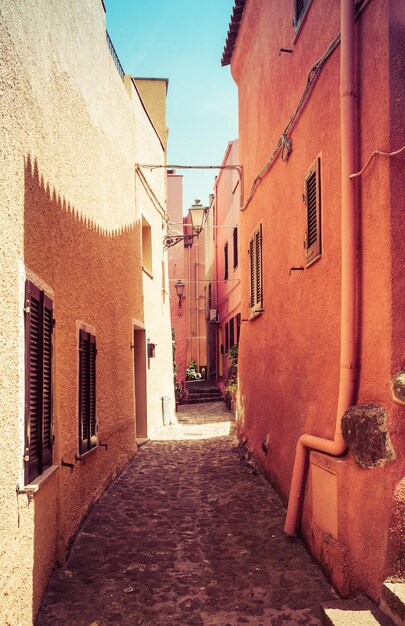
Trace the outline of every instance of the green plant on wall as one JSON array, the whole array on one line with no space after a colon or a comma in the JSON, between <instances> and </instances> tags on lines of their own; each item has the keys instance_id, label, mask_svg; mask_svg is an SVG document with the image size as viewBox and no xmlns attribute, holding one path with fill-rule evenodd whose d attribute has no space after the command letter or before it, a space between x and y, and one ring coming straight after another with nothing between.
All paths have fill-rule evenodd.
<instances>
[{"instance_id":1,"label":"green plant on wall","mask_svg":"<svg viewBox=\"0 0 405 626\"><path fill-rule=\"evenodd\" d=\"M226 354L227 354L229 364L226 383L225 386L225 400L230 408L234 407L236 400L237 393L238 387L237 381L238 371L238 345L236 344L230 348Z\"/></svg>"}]
</instances>

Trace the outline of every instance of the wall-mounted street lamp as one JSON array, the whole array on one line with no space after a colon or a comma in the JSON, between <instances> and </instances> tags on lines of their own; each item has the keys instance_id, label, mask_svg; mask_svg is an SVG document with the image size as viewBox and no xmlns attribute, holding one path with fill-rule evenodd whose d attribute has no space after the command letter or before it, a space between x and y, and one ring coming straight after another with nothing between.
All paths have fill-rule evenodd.
<instances>
[{"instance_id":1,"label":"wall-mounted street lamp","mask_svg":"<svg viewBox=\"0 0 405 626\"><path fill-rule=\"evenodd\" d=\"M180 317L181 313L181 310L182 300L184 296L185 283L181 280L177 280L175 284L175 288L177 296L179 300L179 310L178 314Z\"/></svg>"},{"instance_id":2,"label":"wall-mounted street lamp","mask_svg":"<svg viewBox=\"0 0 405 626\"><path fill-rule=\"evenodd\" d=\"M208 207L204 207L197 198L194 205L189 210L189 214L192 230L191 234L166 234L163 239L164 249L171 247L182 241L186 241L190 247L194 238L198 238L204 227L208 211ZM187 223L183 225L187 228Z\"/></svg>"}]
</instances>

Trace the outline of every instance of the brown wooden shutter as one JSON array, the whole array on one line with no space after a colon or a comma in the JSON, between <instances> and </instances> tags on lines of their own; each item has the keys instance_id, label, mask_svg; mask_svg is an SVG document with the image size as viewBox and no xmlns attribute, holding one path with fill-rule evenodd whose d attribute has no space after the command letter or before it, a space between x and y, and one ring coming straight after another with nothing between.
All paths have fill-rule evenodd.
<instances>
[{"instance_id":1,"label":"brown wooden shutter","mask_svg":"<svg viewBox=\"0 0 405 626\"><path fill-rule=\"evenodd\" d=\"M256 282L256 305L257 309L262 309L262 231L260 224L256 231L255 236L255 260Z\"/></svg>"},{"instance_id":2,"label":"brown wooden shutter","mask_svg":"<svg viewBox=\"0 0 405 626\"><path fill-rule=\"evenodd\" d=\"M224 279L227 280L228 278L229 273L228 262L228 243L227 241L224 247Z\"/></svg>"},{"instance_id":3,"label":"brown wooden shutter","mask_svg":"<svg viewBox=\"0 0 405 626\"><path fill-rule=\"evenodd\" d=\"M309 0L294 0L294 24L296 28L297 28L305 12L305 10L308 4Z\"/></svg>"},{"instance_id":4,"label":"brown wooden shutter","mask_svg":"<svg viewBox=\"0 0 405 626\"><path fill-rule=\"evenodd\" d=\"M254 314L263 310L262 301L262 227L260 223L254 232L250 240L249 246L250 264L250 304L251 314Z\"/></svg>"},{"instance_id":5,"label":"brown wooden shutter","mask_svg":"<svg viewBox=\"0 0 405 626\"><path fill-rule=\"evenodd\" d=\"M24 458L26 462L25 482L30 482L52 464L52 342L53 320L53 304L49 297L31 282L27 280L26 284L25 331L25 397L25 415L26 441Z\"/></svg>"},{"instance_id":6,"label":"brown wooden shutter","mask_svg":"<svg viewBox=\"0 0 405 626\"><path fill-rule=\"evenodd\" d=\"M239 312L236 317L237 337L236 341L239 343L240 335L241 319L241 315Z\"/></svg>"},{"instance_id":7,"label":"brown wooden shutter","mask_svg":"<svg viewBox=\"0 0 405 626\"><path fill-rule=\"evenodd\" d=\"M233 264L234 270L238 265L238 228L234 226L233 233Z\"/></svg>"},{"instance_id":8,"label":"brown wooden shutter","mask_svg":"<svg viewBox=\"0 0 405 626\"><path fill-rule=\"evenodd\" d=\"M94 447L97 443L96 439L97 435L96 410L96 339L94 335L90 335L89 350L89 419L90 441L90 448Z\"/></svg>"},{"instance_id":9,"label":"brown wooden shutter","mask_svg":"<svg viewBox=\"0 0 405 626\"><path fill-rule=\"evenodd\" d=\"M83 330L80 330L79 343L79 447L81 455L88 450L89 442L89 433L88 426L89 420L88 413L87 390L87 367L89 347L88 340L88 333Z\"/></svg>"},{"instance_id":10,"label":"brown wooden shutter","mask_svg":"<svg viewBox=\"0 0 405 626\"><path fill-rule=\"evenodd\" d=\"M51 465L52 461L52 347L53 315L52 302L45 294L43 297L43 386L42 405L43 409L42 413L43 417L42 426L42 469Z\"/></svg>"},{"instance_id":11,"label":"brown wooden shutter","mask_svg":"<svg viewBox=\"0 0 405 626\"><path fill-rule=\"evenodd\" d=\"M321 255L321 207L320 184L320 160L318 157L305 176L305 192L306 214L306 264L308 265Z\"/></svg>"},{"instance_id":12,"label":"brown wooden shutter","mask_svg":"<svg viewBox=\"0 0 405 626\"><path fill-rule=\"evenodd\" d=\"M249 246L250 268L250 301L249 305L252 310L255 303L255 254L254 241L254 237L250 238Z\"/></svg>"},{"instance_id":13,"label":"brown wooden shutter","mask_svg":"<svg viewBox=\"0 0 405 626\"><path fill-rule=\"evenodd\" d=\"M83 454L96 446L97 431L96 406L96 338L90 333L80 329L79 340L79 446L80 454Z\"/></svg>"},{"instance_id":14,"label":"brown wooden shutter","mask_svg":"<svg viewBox=\"0 0 405 626\"><path fill-rule=\"evenodd\" d=\"M233 347L235 343L234 336L234 317L232 317L229 322L229 345L231 349Z\"/></svg>"}]
</instances>

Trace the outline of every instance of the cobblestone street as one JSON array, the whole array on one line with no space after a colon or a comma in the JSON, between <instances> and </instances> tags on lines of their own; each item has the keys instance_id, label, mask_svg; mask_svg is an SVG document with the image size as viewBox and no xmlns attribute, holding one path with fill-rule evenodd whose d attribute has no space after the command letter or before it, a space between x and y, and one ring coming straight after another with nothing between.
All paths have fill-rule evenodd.
<instances>
[{"instance_id":1,"label":"cobblestone street","mask_svg":"<svg viewBox=\"0 0 405 626\"><path fill-rule=\"evenodd\" d=\"M118 624L153 626L213 625L232 626L245 624L259 626L320 625L319 605L336 597L318 567L314 564L299 540L287 538L283 533L284 510L275 492L248 461L233 435L232 415L221 401L209 404L179 407L179 424L165 429L144 446L92 510L74 544L65 567L56 571L52 578L36 626L102 626Z\"/></svg>"}]
</instances>

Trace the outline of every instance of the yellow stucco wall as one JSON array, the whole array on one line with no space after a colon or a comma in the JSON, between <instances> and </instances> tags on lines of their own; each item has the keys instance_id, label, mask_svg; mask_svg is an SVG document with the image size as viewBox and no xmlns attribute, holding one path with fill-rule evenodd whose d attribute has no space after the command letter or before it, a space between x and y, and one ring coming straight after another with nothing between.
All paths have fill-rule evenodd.
<instances>
[{"instance_id":1,"label":"yellow stucco wall","mask_svg":"<svg viewBox=\"0 0 405 626\"><path fill-rule=\"evenodd\" d=\"M166 99L168 84L168 79L144 78L139 78L135 78L136 85L147 110L156 129L164 145L167 145L168 130L166 124Z\"/></svg>"},{"instance_id":2,"label":"yellow stucco wall","mask_svg":"<svg viewBox=\"0 0 405 626\"><path fill-rule=\"evenodd\" d=\"M162 255L162 222L148 196L142 198L135 175L134 162L164 160L164 151L132 84L121 80L105 42L105 14L100 0L84 0L53 4L51 12L48 0L15 0L0 7L0 72L1 110L0 144L4 158L0 158L0 248L1 252L0 347L0 459L0 624L30 624L38 609L48 578L57 560L62 564L69 543L76 532L85 513L136 450L134 390L133 320L140 320L158 345L156 359L148 372L149 414L150 423L161 421L161 408L154 399L172 393L170 321L162 298L158 257ZM54 467L29 504L27 495L16 496L16 486L24 486L23 448L24 444L24 284L27 276L53 298L56 324L54 334ZM74 462L78 449L78 333L82 322L93 328L97 339L97 395L98 439L109 446L92 451L84 463ZM152 287L146 285L141 266L140 212L151 216L157 268ZM159 169L153 175L153 183L163 204L165 199L165 174ZM75 464L73 471L60 465L62 459ZM160 306L162 320L155 315Z\"/></svg>"}]
</instances>

